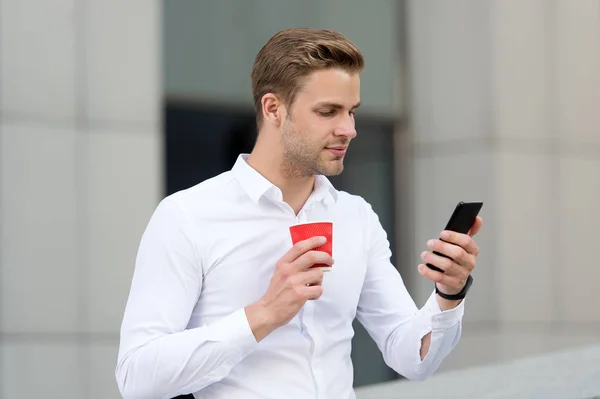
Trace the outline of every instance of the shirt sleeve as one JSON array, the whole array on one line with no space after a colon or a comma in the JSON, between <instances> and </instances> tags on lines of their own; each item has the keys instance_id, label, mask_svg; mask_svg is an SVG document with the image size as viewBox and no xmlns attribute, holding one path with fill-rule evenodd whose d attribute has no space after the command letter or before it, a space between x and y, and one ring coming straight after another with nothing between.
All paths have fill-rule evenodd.
<instances>
[{"instance_id":1,"label":"shirt sleeve","mask_svg":"<svg viewBox=\"0 0 600 399\"><path fill-rule=\"evenodd\" d=\"M138 252L130 291L122 323L118 359L115 373L120 392L125 399L154 398L169 398L199 390L225 377L236 364L255 348L257 344L243 308L214 323L197 328L186 330L192 312L198 300L202 285L202 276L200 259L189 231L185 216L178 204L168 197L161 202L155 211L142 237Z\"/></svg>"},{"instance_id":2,"label":"shirt sleeve","mask_svg":"<svg viewBox=\"0 0 600 399\"><path fill-rule=\"evenodd\" d=\"M357 311L357 317L381 350L386 364L400 374L409 379L421 380L432 374L457 344L461 334L464 299L456 308L446 311L441 311L434 290L423 307L419 310L408 292L399 273L391 263L391 252L386 233L372 209L368 205L368 227L370 234L368 245L369 261ZM426 356L422 361L420 355L421 339L431 331L431 343Z\"/></svg>"}]
</instances>

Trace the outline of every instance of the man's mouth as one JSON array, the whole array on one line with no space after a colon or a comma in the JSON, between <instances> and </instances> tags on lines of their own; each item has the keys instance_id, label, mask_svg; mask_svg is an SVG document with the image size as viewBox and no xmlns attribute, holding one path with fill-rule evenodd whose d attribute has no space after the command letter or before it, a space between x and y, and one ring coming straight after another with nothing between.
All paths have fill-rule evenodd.
<instances>
[{"instance_id":1,"label":"man's mouth","mask_svg":"<svg viewBox=\"0 0 600 399\"><path fill-rule=\"evenodd\" d=\"M343 145L341 146L335 146L327 147L327 150L335 156L338 157L343 157L346 153L348 147Z\"/></svg>"}]
</instances>

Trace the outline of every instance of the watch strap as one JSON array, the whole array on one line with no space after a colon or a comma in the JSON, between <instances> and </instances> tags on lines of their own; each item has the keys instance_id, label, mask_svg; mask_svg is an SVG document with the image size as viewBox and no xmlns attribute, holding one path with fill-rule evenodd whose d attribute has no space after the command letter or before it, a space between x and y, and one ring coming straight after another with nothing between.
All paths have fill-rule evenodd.
<instances>
[{"instance_id":1,"label":"watch strap","mask_svg":"<svg viewBox=\"0 0 600 399\"><path fill-rule=\"evenodd\" d=\"M441 297L448 300L457 300L464 299L471 285L472 285L473 279L471 275L469 275L465 285L461 291L462 292L456 293L458 294L452 295L446 294L438 290L437 284L433 284L435 285L435 293L439 295Z\"/></svg>"}]
</instances>

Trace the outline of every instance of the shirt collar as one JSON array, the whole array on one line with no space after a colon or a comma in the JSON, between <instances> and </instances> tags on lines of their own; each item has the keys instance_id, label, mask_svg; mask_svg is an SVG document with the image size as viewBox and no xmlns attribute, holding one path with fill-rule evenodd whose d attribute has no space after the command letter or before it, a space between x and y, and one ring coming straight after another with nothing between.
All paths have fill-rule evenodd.
<instances>
[{"instance_id":1,"label":"shirt collar","mask_svg":"<svg viewBox=\"0 0 600 399\"><path fill-rule=\"evenodd\" d=\"M252 200L256 203L269 191L281 193L280 190L247 163L248 154L240 154L237 159L232 169L233 174L239 183ZM315 202L324 199L326 203L332 201L333 203L337 202L338 192L327 178L321 175L316 175L313 192L308 201Z\"/></svg>"},{"instance_id":2,"label":"shirt collar","mask_svg":"<svg viewBox=\"0 0 600 399\"><path fill-rule=\"evenodd\" d=\"M325 176L321 175L316 175L313 193L315 196L315 201L323 199L326 204L336 203L338 198L338 191L334 187L330 181Z\"/></svg>"}]
</instances>

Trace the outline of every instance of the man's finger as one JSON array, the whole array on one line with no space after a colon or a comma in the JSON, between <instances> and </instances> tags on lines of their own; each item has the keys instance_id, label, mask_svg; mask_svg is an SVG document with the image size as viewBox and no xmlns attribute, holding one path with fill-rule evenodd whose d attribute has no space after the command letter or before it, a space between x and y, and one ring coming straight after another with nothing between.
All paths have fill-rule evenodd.
<instances>
[{"instance_id":1,"label":"man's finger","mask_svg":"<svg viewBox=\"0 0 600 399\"><path fill-rule=\"evenodd\" d=\"M297 260L301 256L307 252L322 245L326 243L326 238L321 236L317 236L298 242L279 260L286 263L291 263Z\"/></svg>"},{"instance_id":2,"label":"man's finger","mask_svg":"<svg viewBox=\"0 0 600 399\"><path fill-rule=\"evenodd\" d=\"M477 216L475 221L473 225L468 233L469 236L472 237L476 235L482 226L483 222L482 218L478 216Z\"/></svg>"},{"instance_id":3,"label":"man's finger","mask_svg":"<svg viewBox=\"0 0 600 399\"><path fill-rule=\"evenodd\" d=\"M421 258L426 264L430 264L437 267L445 272L447 272L454 264L453 260L428 251L423 251L421 254Z\"/></svg>"},{"instance_id":4,"label":"man's finger","mask_svg":"<svg viewBox=\"0 0 600 399\"><path fill-rule=\"evenodd\" d=\"M304 294L307 298L309 300L317 300L323 293L323 287L320 285L316 285L312 286L309 286L304 288Z\"/></svg>"},{"instance_id":5,"label":"man's finger","mask_svg":"<svg viewBox=\"0 0 600 399\"><path fill-rule=\"evenodd\" d=\"M445 256L458 263L460 263L467 255L466 251L461 247L457 245L440 240L429 240L427 243L427 247L438 254Z\"/></svg>"},{"instance_id":6,"label":"man's finger","mask_svg":"<svg viewBox=\"0 0 600 399\"><path fill-rule=\"evenodd\" d=\"M440 282L444 279L445 275L444 273L433 270L423 264L419 264L418 269L419 273L430 280L436 282Z\"/></svg>"},{"instance_id":7,"label":"man's finger","mask_svg":"<svg viewBox=\"0 0 600 399\"><path fill-rule=\"evenodd\" d=\"M328 253L321 251L310 250L302 255L292 263L294 271L303 271L308 269L312 266L316 264L325 264L330 266L334 264L333 259Z\"/></svg>"},{"instance_id":8,"label":"man's finger","mask_svg":"<svg viewBox=\"0 0 600 399\"><path fill-rule=\"evenodd\" d=\"M298 284L305 286L321 285L323 278L323 271L318 268L314 268L302 273L297 274Z\"/></svg>"},{"instance_id":9,"label":"man's finger","mask_svg":"<svg viewBox=\"0 0 600 399\"><path fill-rule=\"evenodd\" d=\"M478 247L474 240L469 235L445 230L440 233L440 238L444 241L448 243L454 244L464 249L468 253L473 255L477 255L479 251Z\"/></svg>"},{"instance_id":10,"label":"man's finger","mask_svg":"<svg viewBox=\"0 0 600 399\"><path fill-rule=\"evenodd\" d=\"M461 279L456 276L452 276L433 270L429 269L425 264L419 264L418 269L419 273L430 280L436 283L450 287L452 287L460 291L465 284L461 284Z\"/></svg>"}]
</instances>

